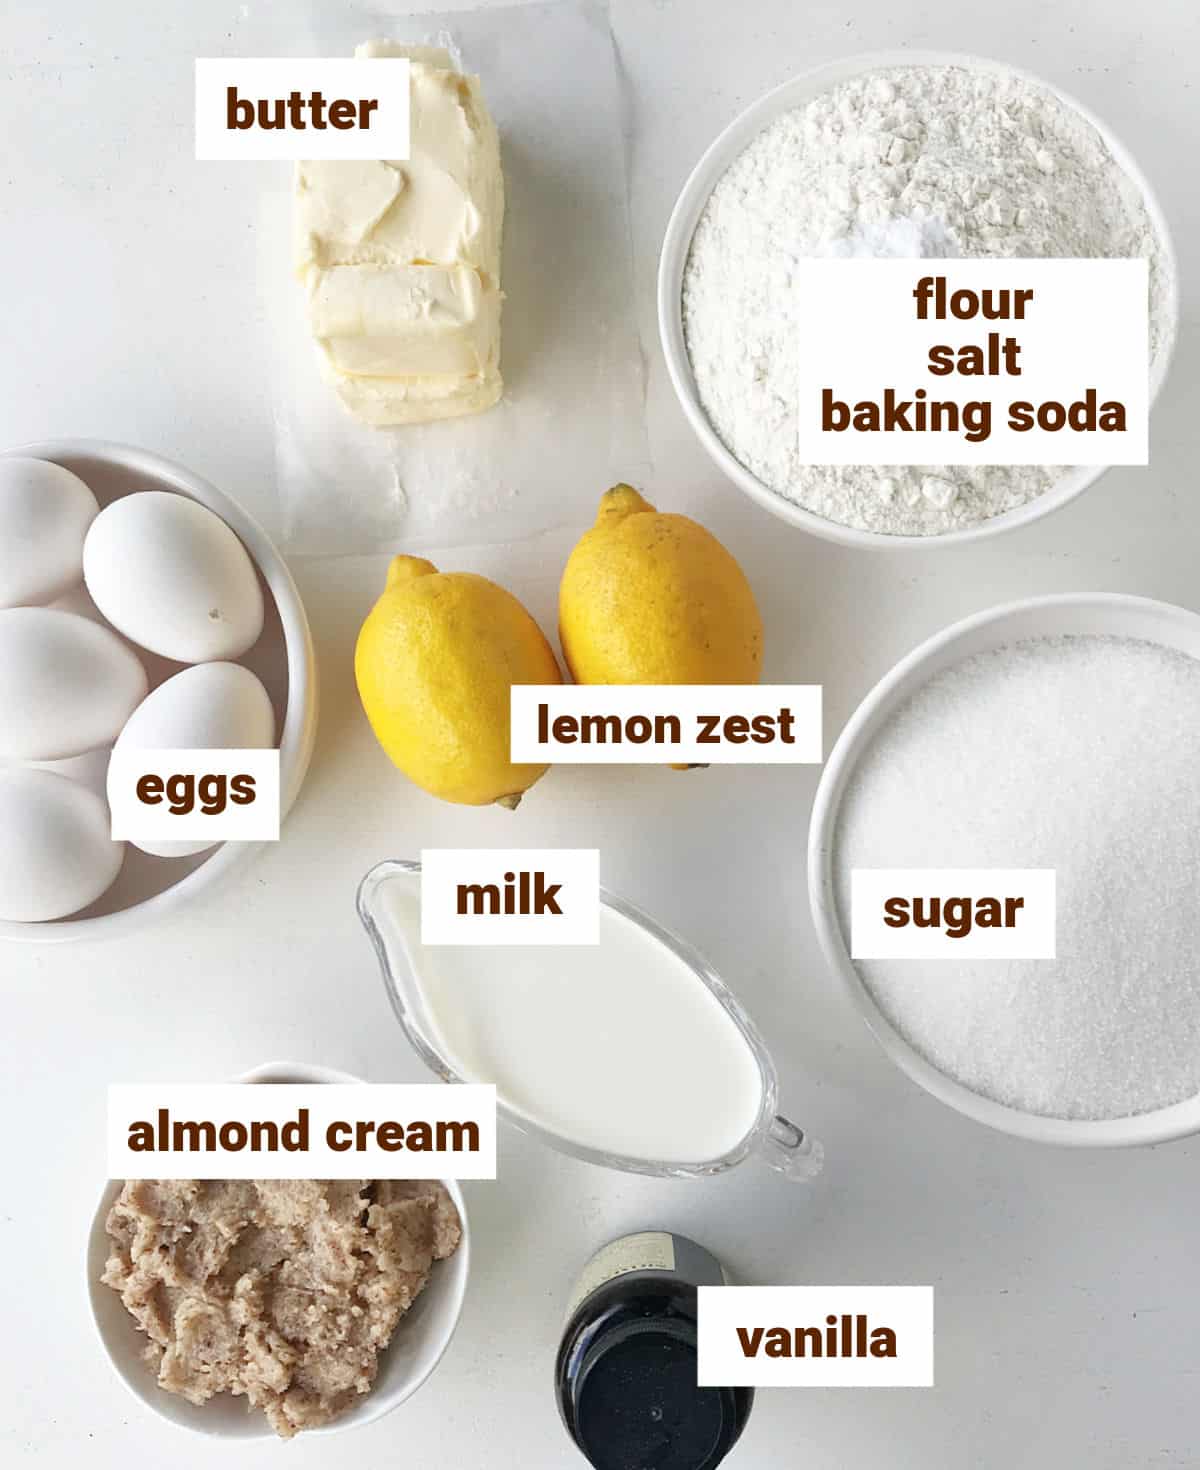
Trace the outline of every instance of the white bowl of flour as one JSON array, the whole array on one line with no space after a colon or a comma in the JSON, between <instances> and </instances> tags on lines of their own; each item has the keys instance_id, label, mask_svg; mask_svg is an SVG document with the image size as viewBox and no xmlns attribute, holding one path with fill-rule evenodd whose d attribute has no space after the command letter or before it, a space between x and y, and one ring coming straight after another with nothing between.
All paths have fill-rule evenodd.
<instances>
[{"instance_id":1,"label":"white bowl of flour","mask_svg":"<svg viewBox=\"0 0 1200 1470\"><path fill-rule=\"evenodd\" d=\"M1177 271L1167 226L1151 189L1130 155L1100 120L1057 88L1001 63L950 54L897 52L845 59L799 76L752 104L715 140L683 187L665 234L658 279L659 324L668 370L685 415L712 459L747 495L787 522L843 544L888 548L956 544L1027 525L1078 495L1105 471L1101 466L813 466L797 453L795 367L805 339L797 294L788 289L790 263L809 256L1036 257L1142 256L1150 260L1151 403L1165 378L1178 318Z\"/></svg>"},{"instance_id":2,"label":"white bowl of flour","mask_svg":"<svg viewBox=\"0 0 1200 1470\"><path fill-rule=\"evenodd\" d=\"M927 1092L978 1122L1031 1140L1077 1146L1149 1145L1200 1131L1200 790L1195 777L1196 730L1200 727L1200 615L1168 604L1113 593L1044 597L992 609L955 624L911 652L869 693L845 727L823 771L811 821L808 857L810 898L815 925L829 967L890 1058ZM949 958L853 961L849 951L851 870L1054 868L1057 888L1056 960Z\"/></svg>"}]
</instances>

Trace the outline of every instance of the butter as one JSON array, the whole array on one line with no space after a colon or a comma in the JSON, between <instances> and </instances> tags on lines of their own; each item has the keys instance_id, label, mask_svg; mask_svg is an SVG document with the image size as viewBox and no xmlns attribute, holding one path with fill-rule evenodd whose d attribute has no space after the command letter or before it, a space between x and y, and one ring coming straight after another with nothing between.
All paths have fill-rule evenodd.
<instances>
[{"instance_id":1,"label":"butter","mask_svg":"<svg viewBox=\"0 0 1200 1470\"><path fill-rule=\"evenodd\" d=\"M497 292L485 289L477 272L467 267L350 265L334 267L316 274L310 309L311 328L335 371L358 377L482 376L496 372L495 352L499 333Z\"/></svg>"},{"instance_id":2,"label":"butter","mask_svg":"<svg viewBox=\"0 0 1200 1470\"><path fill-rule=\"evenodd\" d=\"M482 411L500 398L500 273L504 194L498 134L483 99L478 78L457 73L446 50L376 41L357 47L357 57L404 56L410 57L411 158L368 162L303 162L297 165L294 202L294 263L307 295L309 325L326 370L347 408L366 423L384 427Z\"/></svg>"},{"instance_id":3,"label":"butter","mask_svg":"<svg viewBox=\"0 0 1200 1470\"><path fill-rule=\"evenodd\" d=\"M381 161L311 161L298 164L295 195L296 269L303 276L310 267L360 250L369 251L369 239L404 187L404 177L399 168Z\"/></svg>"},{"instance_id":4,"label":"butter","mask_svg":"<svg viewBox=\"0 0 1200 1470\"><path fill-rule=\"evenodd\" d=\"M334 380L338 396L349 411L365 424L376 427L389 427L409 423L427 422L477 413L494 406L503 390L500 375L496 373L488 377L441 378L427 377L403 379L336 376Z\"/></svg>"}]
</instances>

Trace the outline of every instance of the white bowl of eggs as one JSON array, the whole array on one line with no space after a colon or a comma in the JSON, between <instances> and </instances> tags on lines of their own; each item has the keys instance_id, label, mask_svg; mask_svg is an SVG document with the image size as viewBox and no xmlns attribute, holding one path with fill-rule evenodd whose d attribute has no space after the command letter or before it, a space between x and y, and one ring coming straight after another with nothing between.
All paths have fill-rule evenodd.
<instances>
[{"instance_id":1,"label":"white bowl of eggs","mask_svg":"<svg viewBox=\"0 0 1200 1470\"><path fill-rule=\"evenodd\" d=\"M105 778L112 749L279 749L281 821L296 799L310 759L316 728L316 667L306 616L290 572L263 530L234 501L192 473L147 451L95 440L56 440L0 452L0 938L44 942L116 936L176 908L263 846L259 843L125 843L112 841Z\"/></svg>"}]
</instances>

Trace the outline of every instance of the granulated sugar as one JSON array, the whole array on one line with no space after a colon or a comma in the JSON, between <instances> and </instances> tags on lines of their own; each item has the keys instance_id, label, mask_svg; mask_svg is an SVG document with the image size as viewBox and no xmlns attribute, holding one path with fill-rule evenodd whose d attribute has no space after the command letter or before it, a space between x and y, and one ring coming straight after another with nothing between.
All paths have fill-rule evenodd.
<instances>
[{"instance_id":1,"label":"granulated sugar","mask_svg":"<svg viewBox=\"0 0 1200 1470\"><path fill-rule=\"evenodd\" d=\"M980 1094L1035 1114L1074 1119L1108 1119L1145 1112L1195 1096L1200 1085L1200 662L1154 644L1095 635L1026 641L966 660L935 678L912 698L875 739L845 796L834 850L837 897L844 933L849 933L849 875L852 868L1054 868L1057 872L1057 959L1052 961L858 961L859 974L888 1020L930 1063Z\"/></svg>"},{"instance_id":2,"label":"granulated sugar","mask_svg":"<svg viewBox=\"0 0 1200 1470\"><path fill-rule=\"evenodd\" d=\"M1117 162L1092 124L1046 88L1002 70L944 66L887 68L840 84L769 125L721 176L697 224L684 277L682 318L699 398L716 432L734 456L760 480L786 498L840 524L891 534L935 535L982 521L1042 496L1066 470L1035 466L812 466L799 458L797 366L806 334L791 276L796 260L813 256L986 257L1146 257L1151 265L1150 329L1152 356L1165 351L1172 326L1168 264L1139 187Z\"/></svg>"}]
</instances>

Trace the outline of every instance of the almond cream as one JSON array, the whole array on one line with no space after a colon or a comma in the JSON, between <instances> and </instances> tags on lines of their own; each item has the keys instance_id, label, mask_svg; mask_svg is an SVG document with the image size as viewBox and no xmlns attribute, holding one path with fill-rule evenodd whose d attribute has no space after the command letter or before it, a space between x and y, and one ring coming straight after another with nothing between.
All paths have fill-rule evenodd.
<instances>
[{"instance_id":1,"label":"almond cream","mask_svg":"<svg viewBox=\"0 0 1200 1470\"><path fill-rule=\"evenodd\" d=\"M452 1255L462 1238L458 1213L445 1187L436 1181L126 1181L106 1221L111 1251L103 1277L147 1336L145 1359L161 1388L199 1405L224 1392L244 1396L284 1438L337 1418L372 1389L383 1353L402 1317L425 1286L434 1263Z\"/></svg>"}]
</instances>

